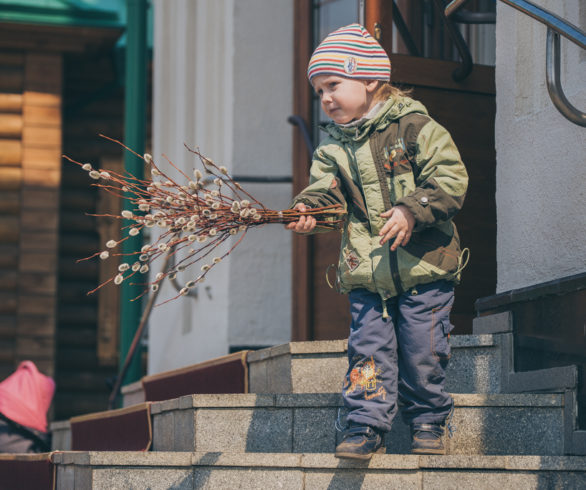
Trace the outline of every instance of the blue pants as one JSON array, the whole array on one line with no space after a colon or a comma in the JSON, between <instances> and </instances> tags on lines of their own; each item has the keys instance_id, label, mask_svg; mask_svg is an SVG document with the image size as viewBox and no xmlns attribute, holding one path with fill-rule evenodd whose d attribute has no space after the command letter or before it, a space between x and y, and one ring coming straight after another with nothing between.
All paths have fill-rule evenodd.
<instances>
[{"instance_id":1,"label":"blue pants","mask_svg":"<svg viewBox=\"0 0 586 490\"><path fill-rule=\"evenodd\" d=\"M453 283L446 281L439 281L419 286L387 301L388 318L383 318L382 302L379 295L363 289L353 290L350 295L352 321L348 341L348 352L349 366L342 392L345 406L348 410L347 422L362 425L369 425L384 431L389 431L397 410L397 401L402 403L401 413L406 423L443 423L451 410L453 402L451 396L444 391L445 371L450 355L448 336L453 327L449 320L449 314L454 300Z\"/></svg>"}]
</instances>

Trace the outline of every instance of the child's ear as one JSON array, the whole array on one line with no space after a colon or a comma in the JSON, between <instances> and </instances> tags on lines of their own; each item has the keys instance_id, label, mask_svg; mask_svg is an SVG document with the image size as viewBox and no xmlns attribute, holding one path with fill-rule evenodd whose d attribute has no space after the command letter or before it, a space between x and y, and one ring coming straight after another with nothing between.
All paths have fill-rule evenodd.
<instances>
[{"instance_id":1,"label":"child's ear","mask_svg":"<svg viewBox=\"0 0 586 490\"><path fill-rule=\"evenodd\" d=\"M366 80L365 83L366 88L367 92L372 93L374 93L375 92L379 85L379 81L377 80Z\"/></svg>"}]
</instances>

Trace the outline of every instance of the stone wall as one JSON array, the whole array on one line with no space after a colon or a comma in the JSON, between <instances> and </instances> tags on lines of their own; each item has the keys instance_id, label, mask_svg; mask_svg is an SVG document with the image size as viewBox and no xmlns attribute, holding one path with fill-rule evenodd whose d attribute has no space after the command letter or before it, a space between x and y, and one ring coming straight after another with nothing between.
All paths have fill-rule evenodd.
<instances>
[{"instance_id":1,"label":"stone wall","mask_svg":"<svg viewBox=\"0 0 586 490\"><path fill-rule=\"evenodd\" d=\"M583 211L586 194L586 159L584 155L586 147L586 129L573 124L564 118L553 105L547 91L545 75L546 26L498 1L497 20L496 91L497 95L496 138L497 162L497 255L498 269L497 292L523 287L571 275L585 271L586 243L584 232L586 228L586 215ZM586 51L562 38L562 84L569 101L582 112L586 110ZM558 1L543 0L540 5L586 31L586 4L579 0Z\"/></svg>"}]
</instances>

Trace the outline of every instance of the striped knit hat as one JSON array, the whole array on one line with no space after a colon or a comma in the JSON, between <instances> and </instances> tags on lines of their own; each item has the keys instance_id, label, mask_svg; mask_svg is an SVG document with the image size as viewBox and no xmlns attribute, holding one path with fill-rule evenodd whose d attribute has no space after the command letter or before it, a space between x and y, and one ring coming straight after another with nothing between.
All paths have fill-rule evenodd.
<instances>
[{"instance_id":1,"label":"striped knit hat","mask_svg":"<svg viewBox=\"0 0 586 490\"><path fill-rule=\"evenodd\" d=\"M336 75L351 78L390 81L391 63L385 51L380 45L368 32L364 27L358 24L352 24L341 28L329 34L320 44L313 53L308 66L308 77L310 81L318 75Z\"/></svg>"}]
</instances>

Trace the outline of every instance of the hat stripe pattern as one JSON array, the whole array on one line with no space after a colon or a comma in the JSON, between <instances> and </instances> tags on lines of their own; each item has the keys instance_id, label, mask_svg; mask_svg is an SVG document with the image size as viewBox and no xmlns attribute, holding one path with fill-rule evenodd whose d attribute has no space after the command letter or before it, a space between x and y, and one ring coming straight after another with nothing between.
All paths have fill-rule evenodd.
<instances>
[{"instance_id":1,"label":"hat stripe pattern","mask_svg":"<svg viewBox=\"0 0 586 490\"><path fill-rule=\"evenodd\" d=\"M390 80L391 64L387 54L377 41L372 37L364 27L358 24L352 24L334 31L325 38L315 50L310 60L308 68L308 76L309 80L319 75L337 75L360 79Z\"/></svg>"}]
</instances>

